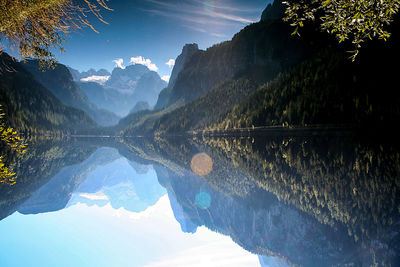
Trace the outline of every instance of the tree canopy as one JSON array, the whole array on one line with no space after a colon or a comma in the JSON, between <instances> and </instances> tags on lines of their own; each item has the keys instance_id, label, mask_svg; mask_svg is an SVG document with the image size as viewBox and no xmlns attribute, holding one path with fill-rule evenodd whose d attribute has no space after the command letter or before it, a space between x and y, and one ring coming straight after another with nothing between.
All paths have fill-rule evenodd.
<instances>
[{"instance_id":1,"label":"tree canopy","mask_svg":"<svg viewBox=\"0 0 400 267\"><path fill-rule=\"evenodd\" d=\"M361 46L365 41L373 39L381 39L386 40L390 37L390 33L386 28L393 20L394 15L397 13L400 7L400 0L360 0L356 1L352 0L292 0L284 2L287 6L285 20L290 22L295 28L294 34L298 33L298 29L304 26L305 21L318 21L320 29L336 36L340 43L346 40L350 41L354 49L352 55L353 61L358 53Z\"/></svg>"},{"instance_id":2,"label":"tree canopy","mask_svg":"<svg viewBox=\"0 0 400 267\"><path fill-rule=\"evenodd\" d=\"M0 108L0 140L4 143L10 148L20 153L24 153L25 151L26 145L23 140L23 139L19 137L17 132L12 128L6 126L2 119L4 115ZM11 185L15 183L16 174L4 164L3 160L3 156L0 156L0 184L3 183L11 184Z\"/></svg>"},{"instance_id":3,"label":"tree canopy","mask_svg":"<svg viewBox=\"0 0 400 267\"><path fill-rule=\"evenodd\" d=\"M89 27L95 30L89 21L89 14L92 14L105 23L100 13L101 8L110 10L105 1L108 0L4 0L0 1L0 42L7 45L12 50L19 54L22 58L29 57L40 59L43 61L54 62L55 60L54 56L50 50L53 48L59 48L63 51L62 45L64 41L65 36L73 30ZM4 48L0 47L0 53Z\"/></svg>"},{"instance_id":4,"label":"tree canopy","mask_svg":"<svg viewBox=\"0 0 400 267\"><path fill-rule=\"evenodd\" d=\"M28 57L40 59L42 63L46 62L50 64L55 64L55 58L50 49L59 47L62 52L64 39L71 31L85 27L89 27L93 30L96 31L89 21L89 15L92 14L101 21L105 23L100 13L101 8L110 10L106 3L107 0L0 0L0 55L4 49L3 45L7 45L9 49L17 53L20 57L24 58ZM19 137L18 132L7 126L3 120L4 114L2 114L0 108L0 145L8 147L20 153L24 153L26 145L21 137ZM15 184L16 173L7 167L3 161L4 157L0 155L0 183Z\"/></svg>"}]
</instances>

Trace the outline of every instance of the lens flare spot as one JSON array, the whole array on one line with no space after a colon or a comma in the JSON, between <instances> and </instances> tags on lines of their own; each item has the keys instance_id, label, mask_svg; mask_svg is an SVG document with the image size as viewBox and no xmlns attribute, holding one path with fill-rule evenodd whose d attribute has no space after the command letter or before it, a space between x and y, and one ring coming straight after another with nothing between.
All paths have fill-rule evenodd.
<instances>
[{"instance_id":1,"label":"lens flare spot","mask_svg":"<svg viewBox=\"0 0 400 267\"><path fill-rule=\"evenodd\" d=\"M201 209L208 209L210 207L211 203L211 197L209 193L204 191L202 191L197 194L196 193L195 201L197 206Z\"/></svg>"},{"instance_id":2,"label":"lens flare spot","mask_svg":"<svg viewBox=\"0 0 400 267\"><path fill-rule=\"evenodd\" d=\"M194 173L200 176L204 176L209 174L212 171L213 167L213 160L205 153L199 153L195 155L194 155L191 161L191 168Z\"/></svg>"}]
</instances>

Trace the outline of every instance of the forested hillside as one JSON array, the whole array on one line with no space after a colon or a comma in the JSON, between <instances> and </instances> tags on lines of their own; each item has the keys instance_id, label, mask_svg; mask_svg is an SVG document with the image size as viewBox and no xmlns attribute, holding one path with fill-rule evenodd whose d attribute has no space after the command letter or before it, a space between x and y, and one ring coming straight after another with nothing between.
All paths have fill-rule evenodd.
<instances>
[{"instance_id":1,"label":"forested hillside","mask_svg":"<svg viewBox=\"0 0 400 267\"><path fill-rule=\"evenodd\" d=\"M159 132L160 133L173 133L205 127L226 114L235 105L242 101L259 86L274 78L281 72L294 66L312 54L315 49L307 40L291 36L291 27L280 19L270 18L266 15L262 21L247 26L229 41L213 46L205 51L197 50L197 46L184 46L191 48L190 58L185 58L184 66L179 73L173 72L176 77L167 89L161 92L156 107L164 107L163 109L153 111L152 115L146 114L149 119L135 120L136 124L129 124L123 134L127 135ZM138 115L132 114L124 120L125 123ZM184 48L177 60L186 52ZM280 8L270 6L267 10ZM178 108L180 109L170 113L170 112Z\"/></svg>"},{"instance_id":2,"label":"forested hillside","mask_svg":"<svg viewBox=\"0 0 400 267\"><path fill-rule=\"evenodd\" d=\"M211 122L217 121L221 117L231 110L232 106L240 102L247 97L257 88L256 83L250 81L246 79L241 79L237 80L230 80L223 82L211 90L199 99L184 106L165 114L158 119L150 120L146 120L140 128L130 127L126 128L124 132L125 135L133 135L143 133L150 133L154 131L158 134L162 134L166 133L171 134L180 134L193 129L203 129L208 126Z\"/></svg>"},{"instance_id":3,"label":"forested hillside","mask_svg":"<svg viewBox=\"0 0 400 267\"><path fill-rule=\"evenodd\" d=\"M22 65L30 72L31 72L35 79L49 90L65 105L83 110L95 121L102 126L110 126L118 123L119 117L110 111L104 109L100 109L92 103L90 102L88 98L79 86L74 82L71 74L68 68L62 64L56 64L55 68L43 70L39 68L39 61L35 60L28 60Z\"/></svg>"},{"instance_id":4,"label":"forested hillside","mask_svg":"<svg viewBox=\"0 0 400 267\"><path fill-rule=\"evenodd\" d=\"M355 63L351 60L347 44L337 45L336 41L326 34L318 32L312 24L304 28L300 37L291 35L292 29L278 16L283 10L281 6L275 3L264 11L262 20L245 28L230 41L216 45L204 51L199 50L187 61L171 87L160 95L163 101L176 107L154 112L150 120L144 118L134 125L130 124L124 131L125 135L146 134L176 134L196 130L226 130L238 128L249 128L261 126L286 126L335 125L355 127L386 126L394 125L400 119L400 93L393 88L397 82L396 65L400 58L398 37L399 29L397 18L391 27L392 37L387 41L373 41L363 46Z\"/></svg>"},{"instance_id":5,"label":"forested hillside","mask_svg":"<svg viewBox=\"0 0 400 267\"><path fill-rule=\"evenodd\" d=\"M0 70L0 103L7 119L7 123L14 128L26 134L41 133L57 133L55 132L72 133L84 129L96 127L96 123L82 111L77 109L64 106L48 89L34 79L32 75L22 67L22 65L3 52L0 56L1 63Z\"/></svg>"},{"instance_id":6,"label":"forested hillside","mask_svg":"<svg viewBox=\"0 0 400 267\"><path fill-rule=\"evenodd\" d=\"M216 123L213 128L223 129L278 125L303 126L313 124L349 125L366 127L387 126L393 125L400 120L400 92L395 89L397 82L396 70L393 66L400 60L400 54L398 50L398 38L395 34L388 44L376 43L364 49L359 59L355 62L351 62L346 53L338 49L325 49L291 70L280 74L277 78L263 86L256 92L242 103L234 107L232 111L225 118L222 123Z\"/></svg>"},{"instance_id":7,"label":"forested hillside","mask_svg":"<svg viewBox=\"0 0 400 267\"><path fill-rule=\"evenodd\" d=\"M172 104L182 99L187 103L197 99L224 80L245 76L250 77L256 81L265 82L275 77L278 73L299 62L309 53L309 49L304 41L299 38L290 36L291 28L281 20L266 20L248 26L234 36L232 40L214 46L204 51L200 50L192 56L178 76L169 96L167 106Z\"/></svg>"}]
</instances>

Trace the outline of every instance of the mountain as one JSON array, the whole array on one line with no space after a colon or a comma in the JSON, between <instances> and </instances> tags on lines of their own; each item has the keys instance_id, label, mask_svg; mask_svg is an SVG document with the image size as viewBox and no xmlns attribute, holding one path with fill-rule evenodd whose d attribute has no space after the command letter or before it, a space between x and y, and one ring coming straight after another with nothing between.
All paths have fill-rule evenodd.
<instances>
[{"instance_id":1,"label":"mountain","mask_svg":"<svg viewBox=\"0 0 400 267\"><path fill-rule=\"evenodd\" d=\"M16 61L5 53L1 53L0 58L1 63L0 70L0 103L10 125L15 128L26 133L40 132L44 133L50 130L53 134L57 132L72 133L78 130L97 127L95 123L89 116L87 116L83 111L65 106L53 93L35 79L32 74L25 69L25 65Z\"/></svg>"},{"instance_id":2,"label":"mountain","mask_svg":"<svg viewBox=\"0 0 400 267\"><path fill-rule=\"evenodd\" d=\"M282 73L271 82L262 86L252 95L229 112L220 118L221 123L216 123L214 127L220 129L284 125L295 126L318 125L345 125L355 127L382 129L397 125L400 118L400 92L394 89L394 85L398 83L395 65L400 61L400 53L397 48L400 44L399 36L400 32L399 20L392 27L392 38L386 42L372 42L360 51L360 55L354 63L350 61L346 52L339 48L329 47L322 49L312 57L304 61L294 68Z\"/></svg>"},{"instance_id":3,"label":"mountain","mask_svg":"<svg viewBox=\"0 0 400 267\"><path fill-rule=\"evenodd\" d=\"M111 74L107 70L103 69L98 70L92 69L87 70L89 71L80 72L77 70L70 67L68 67L69 70L75 82L78 82L82 80L87 81L95 81L101 84L104 84L106 80L110 77Z\"/></svg>"},{"instance_id":4,"label":"mountain","mask_svg":"<svg viewBox=\"0 0 400 267\"><path fill-rule=\"evenodd\" d=\"M89 205L95 205L102 206L108 203L115 209L123 208L132 212L140 212L155 204L165 193L165 189L158 184L156 173L152 170L151 166L146 166L132 162L128 162L125 158L121 158L118 152L115 148L103 147L98 149L87 159L79 163L65 167L34 193L17 209L21 214L33 214L56 211L78 203L85 203ZM138 168L139 172L134 169L131 164Z\"/></svg>"},{"instance_id":5,"label":"mountain","mask_svg":"<svg viewBox=\"0 0 400 267\"><path fill-rule=\"evenodd\" d=\"M104 109L112 112L121 116L129 109L132 105L126 95L116 90L109 88L107 88L96 82L77 82L78 85L87 96L91 103L95 103L95 105Z\"/></svg>"},{"instance_id":6,"label":"mountain","mask_svg":"<svg viewBox=\"0 0 400 267\"><path fill-rule=\"evenodd\" d=\"M253 24L246 27L240 32L234 36L232 40L214 46L204 51L199 50L192 55L186 63L172 86L171 91L166 106L171 105L181 100L186 104L199 98L212 88L222 82L229 79L234 79L245 76L250 77L261 84L273 78L280 72L296 64L304 58L307 54L308 47L301 39L291 36L291 27L279 19L275 20L268 20Z\"/></svg>"},{"instance_id":7,"label":"mountain","mask_svg":"<svg viewBox=\"0 0 400 267\"><path fill-rule=\"evenodd\" d=\"M83 161L76 164L64 167L45 184L33 193L18 209L19 212L23 214L33 214L56 211L65 208L73 193L85 180L91 172L95 170L98 166L107 164L118 159L120 157L118 153L115 149L107 148L100 148Z\"/></svg>"},{"instance_id":8,"label":"mountain","mask_svg":"<svg viewBox=\"0 0 400 267\"><path fill-rule=\"evenodd\" d=\"M188 46L191 56L182 58L186 59L184 66L166 89L161 92L156 107L161 109L156 110L139 120L135 119L136 115L132 114L120 122L119 126L127 122L124 133L128 135L163 133L174 134L190 130L202 130L219 120L237 104L243 101L260 86L273 79L281 72L290 69L314 53L316 45L312 45L306 40L291 35L293 29L280 19L270 19L266 19L248 26L234 36L231 41L224 42L207 49L206 51L198 50L195 45Z\"/></svg>"},{"instance_id":9,"label":"mountain","mask_svg":"<svg viewBox=\"0 0 400 267\"><path fill-rule=\"evenodd\" d=\"M146 102L142 101L138 101L140 102L137 102L135 106L131 109L130 113L135 113L139 111L145 110L149 110L150 109L150 105Z\"/></svg>"},{"instance_id":10,"label":"mountain","mask_svg":"<svg viewBox=\"0 0 400 267\"><path fill-rule=\"evenodd\" d=\"M371 41L364 46L355 62L348 59L347 44L338 45L336 40L327 34L315 30L314 25L310 24L302 29L300 37L292 36L293 29L281 19L285 7L278 1L265 9L260 22L247 26L229 41L214 46L204 51L196 51L185 64L172 84L160 94L157 107L166 107L146 114L140 120L135 113L120 123L128 123L122 132L127 135L160 134L180 134L190 131L215 130L224 131L237 128L250 128L260 126L281 126L338 125L349 127L369 127L373 125L381 127L396 125L400 118L400 93L392 87L397 83L395 65L400 59L398 47L400 30L399 19L395 20L391 26L392 37L387 42L379 41Z\"/></svg>"},{"instance_id":11,"label":"mountain","mask_svg":"<svg viewBox=\"0 0 400 267\"><path fill-rule=\"evenodd\" d=\"M103 109L99 109L91 103L85 94L77 84L73 80L72 76L67 67L61 64L57 64L55 68L44 71L40 69L38 60L28 60L22 65L30 72L31 72L35 79L48 89L65 105L83 110L94 120L101 126L109 126L117 124L119 117L111 112Z\"/></svg>"},{"instance_id":12,"label":"mountain","mask_svg":"<svg viewBox=\"0 0 400 267\"><path fill-rule=\"evenodd\" d=\"M287 7L280 2L282 1L273 1L273 4L269 3L262 13L261 17L261 21L272 20L280 19L282 18L282 14L284 14L286 8Z\"/></svg>"},{"instance_id":13,"label":"mountain","mask_svg":"<svg viewBox=\"0 0 400 267\"><path fill-rule=\"evenodd\" d=\"M156 104L157 98L161 90L167 86L166 82L162 80L156 72L149 70L146 66L138 64L128 66L124 69L118 68L114 69L110 77L103 85L95 82L91 82L82 78L78 84L91 102L104 109L111 111L120 116L126 116L134 107L139 102L147 102L152 107Z\"/></svg>"},{"instance_id":14,"label":"mountain","mask_svg":"<svg viewBox=\"0 0 400 267\"><path fill-rule=\"evenodd\" d=\"M185 44L180 55L176 58L174 67L173 68L170 78L169 82L168 87L173 87L178 76L185 66L185 65L195 53L199 51L198 45L194 43L192 44Z\"/></svg>"},{"instance_id":15,"label":"mountain","mask_svg":"<svg viewBox=\"0 0 400 267\"><path fill-rule=\"evenodd\" d=\"M131 98L136 102L143 101L148 103L152 108L156 104L157 98L163 88L167 87L167 83L161 79L159 75L155 71L151 71L142 75L137 82L136 87L133 93Z\"/></svg>"},{"instance_id":16,"label":"mountain","mask_svg":"<svg viewBox=\"0 0 400 267\"><path fill-rule=\"evenodd\" d=\"M122 158L104 166L100 166L88 175L87 179L80 185L74 193L72 198L69 204L77 203L78 199L80 203L96 204L90 196L99 194L103 195L114 209L118 209L122 207L127 210L133 212L140 212L145 210L149 207L154 205L165 193L165 189L158 184L157 177L151 166L147 166L150 169L144 173L137 173L126 158ZM134 165L141 165L133 162ZM142 168L146 166L140 166Z\"/></svg>"},{"instance_id":17,"label":"mountain","mask_svg":"<svg viewBox=\"0 0 400 267\"><path fill-rule=\"evenodd\" d=\"M170 174L172 176L176 176L176 174L170 171L163 166L155 165L154 168L157 174L158 181L167 189L168 195L175 219L180 223L181 229L184 233L196 233L198 226L194 224L184 211L181 203L178 203L174 191L169 189L169 185L167 185Z\"/></svg>"},{"instance_id":18,"label":"mountain","mask_svg":"<svg viewBox=\"0 0 400 267\"><path fill-rule=\"evenodd\" d=\"M176 58L174 67L173 68L170 78L169 82L168 87L164 88L160 93L156 104L154 109L160 109L165 108L169 100L168 101L172 89L180 72L182 71L186 63L195 53L199 51L198 46L197 44L186 44L183 48L181 54Z\"/></svg>"},{"instance_id":19,"label":"mountain","mask_svg":"<svg viewBox=\"0 0 400 267\"><path fill-rule=\"evenodd\" d=\"M121 93L132 94L136 88L136 84L142 76L150 71L146 66L139 64L133 64L135 65L130 65L123 69L117 67L113 69L110 79L106 82L106 86L114 89L121 92Z\"/></svg>"},{"instance_id":20,"label":"mountain","mask_svg":"<svg viewBox=\"0 0 400 267\"><path fill-rule=\"evenodd\" d=\"M62 138L59 140L53 138L33 138L29 140L29 146L25 154L8 153L7 158L7 163L18 175L16 184L12 186L4 184L0 184L0 220L15 212L20 206L35 194L35 192L45 185L65 167L84 161L97 149L96 146L76 142L72 139ZM57 202L53 198L48 205ZM60 106L63 105L59 102Z\"/></svg>"}]
</instances>

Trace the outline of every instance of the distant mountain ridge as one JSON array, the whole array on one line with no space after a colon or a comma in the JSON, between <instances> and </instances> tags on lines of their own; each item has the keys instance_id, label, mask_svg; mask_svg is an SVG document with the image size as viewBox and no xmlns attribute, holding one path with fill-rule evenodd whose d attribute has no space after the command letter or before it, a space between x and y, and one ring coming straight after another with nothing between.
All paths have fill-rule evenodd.
<instances>
[{"instance_id":1,"label":"distant mountain ridge","mask_svg":"<svg viewBox=\"0 0 400 267\"><path fill-rule=\"evenodd\" d=\"M54 134L58 132L67 133L73 133L79 130L96 127L96 123L84 112L75 108L65 106L51 91L36 80L31 73L26 70L25 66L3 52L0 56L0 70L0 103L8 121L11 126L26 134L41 133L50 133Z\"/></svg>"},{"instance_id":2,"label":"distant mountain ridge","mask_svg":"<svg viewBox=\"0 0 400 267\"><path fill-rule=\"evenodd\" d=\"M119 120L119 117L111 112L103 109L100 109L91 103L86 95L74 81L69 69L64 64L57 64L54 69L49 69L44 71L40 69L38 60L27 60L23 65L25 69L32 73L36 80L42 84L47 88L65 105L83 110L94 120L101 126L111 126L117 124Z\"/></svg>"},{"instance_id":3,"label":"distant mountain ridge","mask_svg":"<svg viewBox=\"0 0 400 267\"><path fill-rule=\"evenodd\" d=\"M84 79L89 78L95 76L106 77L111 75L111 73L105 69L96 70L94 69L93 68L88 70L89 71L80 72L77 70L70 67L68 67L69 70L72 76L74 81L77 82L81 81L81 79Z\"/></svg>"},{"instance_id":4,"label":"distant mountain ridge","mask_svg":"<svg viewBox=\"0 0 400 267\"><path fill-rule=\"evenodd\" d=\"M99 74L108 74L105 72L96 72L88 73L85 75L97 74L93 76L89 76L82 78L77 82L90 101L99 107L113 112L121 116L127 116L138 102L147 102L151 108L156 104L157 98L161 90L167 86L167 83L161 79L157 72L149 70L146 66L139 64L133 64L135 65L130 65L123 69L121 68L114 68L108 79L103 82L96 82L95 78L107 77ZM87 78L93 77L93 83ZM76 77L82 77L83 73L80 73L81 76Z\"/></svg>"}]
</instances>

